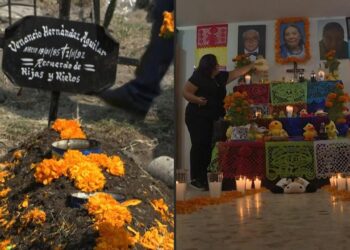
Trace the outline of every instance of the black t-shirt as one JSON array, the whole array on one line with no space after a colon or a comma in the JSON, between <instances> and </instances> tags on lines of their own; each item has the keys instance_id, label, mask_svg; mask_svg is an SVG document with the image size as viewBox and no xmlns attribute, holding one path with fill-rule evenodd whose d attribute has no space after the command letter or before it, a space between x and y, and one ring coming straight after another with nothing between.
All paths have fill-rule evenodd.
<instances>
[{"instance_id":1,"label":"black t-shirt","mask_svg":"<svg viewBox=\"0 0 350 250\"><path fill-rule=\"evenodd\" d=\"M198 104L188 103L186 110L186 114L192 114L201 116L216 120L220 117L224 117L225 113L223 100L226 95L226 85L228 77L228 72L224 71L220 72L215 78L211 78L204 75L197 71L194 71L192 75L189 79L189 82L199 88L194 95L203 97L207 99L207 104L203 106L199 106Z\"/></svg>"}]
</instances>

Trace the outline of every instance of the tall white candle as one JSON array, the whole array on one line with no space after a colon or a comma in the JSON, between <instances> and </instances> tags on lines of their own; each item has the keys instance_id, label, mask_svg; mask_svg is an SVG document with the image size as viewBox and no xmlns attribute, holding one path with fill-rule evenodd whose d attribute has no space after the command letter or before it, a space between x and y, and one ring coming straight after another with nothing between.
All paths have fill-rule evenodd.
<instances>
[{"instance_id":1,"label":"tall white candle","mask_svg":"<svg viewBox=\"0 0 350 250\"><path fill-rule=\"evenodd\" d=\"M179 183L177 180L176 183L176 200L182 201L185 200L186 186L188 185L185 183Z\"/></svg>"},{"instance_id":2,"label":"tall white candle","mask_svg":"<svg viewBox=\"0 0 350 250\"><path fill-rule=\"evenodd\" d=\"M245 82L246 84L250 84L251 82L251 75L245 75Z\"/></svg>"},{"instance_id":3,"label":"tall white candle","mask_svg":"<svg viewBox=\"0 0 350 250\"><path fill-rule=\"evenodd\" d=\"M245 191L246 178L244 177L245 178L240 177L237 181L236 179L236 190L240 192L244 193Z\"/></svg>"},{"instance_id":4,"label":"tall white candle","mask_svg":"<svg viewBox=\"0 0 350 250\"><path fill-rule=\"evenodd\" d=\"M261 180L258 178L257 177L254 181L254 185L255 189L260 189L261 187Z\"/></svg>"},{"instance_id":5,"label":"tall white candle","mask_svg":"<svg viewBox=\"0 0 350 250\"><path fill-rule=\"evenodd\" d=\"M250 179L246 179L246 190L251 190L252 186L252 180Z\"/></svg>"},{"instance_id":6,"label":"tall white candle","mask_svg":"<svg viewBox=\"0 0 350 250\"><path fill-rule=\"evenodd\" d=\"M337 181L337 190L346 190L346 179L340 176L338 176Z\"/></svg>"}]
</instances>

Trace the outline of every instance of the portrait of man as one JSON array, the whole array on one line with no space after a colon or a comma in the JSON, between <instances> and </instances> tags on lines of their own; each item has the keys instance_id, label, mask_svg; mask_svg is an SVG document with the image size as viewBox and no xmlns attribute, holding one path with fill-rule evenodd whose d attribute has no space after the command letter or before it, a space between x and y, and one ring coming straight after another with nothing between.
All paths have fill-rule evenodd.
<instances>
[{"instance_id":1,"label":"portrait of man","mask_svg":"<svg viewBox=\"0 0 350 250\"><path fill-rule=\"evenodd\" d=\"M266 31L266 25L247 25L243 26L239 26L238 29L238 54L248 54L251 61L255 61L258 55L263 55L261 56L265 57L265 53Z\"/></svg>"},{"instance_id":2,"label":"portrait of man","mask_svg":"<svg viewBox=\"0 0 350 250\"><path fill-rule=\"evenodd\" d=\"M345 59L349 58L349 50L347 38L347 32L345 20L341 19L335 20L322 20L318 22L319 45L320 57L321 60L325 60L327 52L331 50L336 50L336 58L341 59Z\"/></svg>"}]
</instances>

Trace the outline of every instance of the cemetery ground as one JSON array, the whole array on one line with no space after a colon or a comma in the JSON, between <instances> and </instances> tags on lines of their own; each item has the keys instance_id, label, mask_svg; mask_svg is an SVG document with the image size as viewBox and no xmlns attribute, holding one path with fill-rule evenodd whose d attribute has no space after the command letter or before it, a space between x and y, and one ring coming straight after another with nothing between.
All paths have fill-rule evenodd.
<instances>
[{"instance_id":1,"label":"cemetery ground","mask_svg":"<svg viewBox=\"0 0 350 250\"><path fill-rule=\"evenodd\" d=\"M77 190L72 182L65 177L60 178L45 186L35 181L34 171L31 167L31 163L37 163L50 156L50 144L59 138L57 133L47 128L47 124L50 101L50 93L46 91L27 88L21 90L10 82L1 71L0 84L0 92L5 94L6 100L0 104L0 160L14 162L13 153L17 150L22 150L23 156L10 171L14 175L5 182L5 187L12 188L6 198L1 200L1 207L6 203L9 214L6 219L10 220L15 218L13 224L8 230L0 229L0 239L10 238L17 249L84 249L92 249L95 245L98 234L93 227L93 221L85 208L73 208L69 206L69 195ZM163 221L159 213L155 211L150 202L161 197L173 212L173 191L159 180L154 179L142 168L157 156L166 155L174 158L175 142L174 131L174 101L173 68L171 68L163 80L162 85L163 92L156 100L146 118L142 120L123 110L107 105L97 97L92 96L61 93L58 112L58 117L70 119L79 117L83 129L89 139L94 139L101 142L102 151L110 156L119 155L125 163L125 177L116 177L104 172L106 179L105 192L124 195L127 199L138 199L142 202L135 206L128 207L133 218L129 226L142 235L153 226L157 226L155 220L159 220L168 226L168 230L172 232L173 228L169 223ZM129 14L127 22L121 17L115 17L110 28L111 33L120 43L120 55L139 59L148 44L150 24L145 21L146 13L139 10ZM29 209L36 207L46 211L46 222L42 225L24 227L19 218ZM118 65L116 86L120 86L134 77L134 66ZM28 194L29 200L27 208L21 207L23 201ZM136 244L135 249L144 249L140 244Z\"/></svg>"}]
</instances>

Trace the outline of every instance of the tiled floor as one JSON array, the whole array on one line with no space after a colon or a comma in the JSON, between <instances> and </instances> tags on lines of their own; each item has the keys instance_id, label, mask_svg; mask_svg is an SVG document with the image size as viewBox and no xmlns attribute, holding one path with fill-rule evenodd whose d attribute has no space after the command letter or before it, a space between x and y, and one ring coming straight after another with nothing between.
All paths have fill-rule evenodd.
<instances>
[{"instance_id":1,"label":"tiled floor","mask_svg":"<svg viewBox=\"0 0 350 250\"><path fill-rule=\"evenodd\" d=\"M199 249L222 250L231 249L248 250L252 249L261 250L267 249L314 250L342 250L350 249L350 202L335 202L328 192L319 189L316 193L294 194L274 194L270 192L266 192L233 200L231 203L214 206L208 206L201 210L188 215L177 215L176 222L176 250L192 250ZM203 195L205 192L191 190L189 196Z\"/></svg>"}]
</instances>

